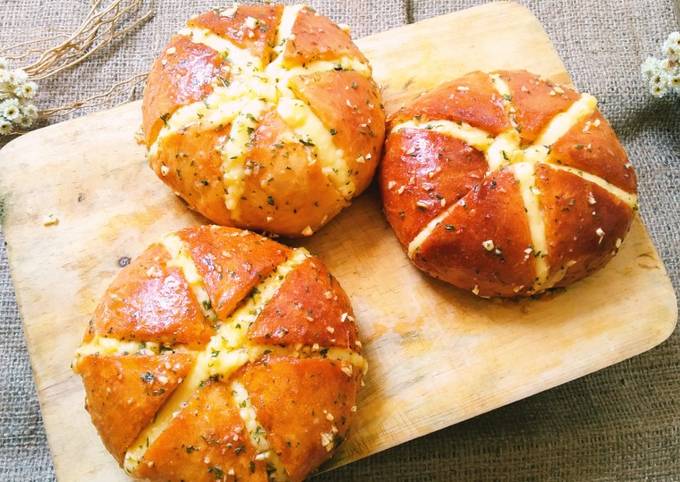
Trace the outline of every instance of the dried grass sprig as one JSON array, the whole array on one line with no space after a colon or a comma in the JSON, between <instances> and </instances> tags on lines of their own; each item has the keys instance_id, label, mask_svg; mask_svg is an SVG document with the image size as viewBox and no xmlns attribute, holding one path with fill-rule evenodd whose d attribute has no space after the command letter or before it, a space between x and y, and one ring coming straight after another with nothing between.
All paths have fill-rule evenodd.
<instances>
[{"instance_id":1,"label":"dried grass sprig","mask_svg":"<svg viewBox=\"0 0 680 482\"><path fill-rule=\"evenodd\" d=\"M91 107L105 104L110 98L114 94L121 91L126 87L131 88L127 100L132 100L132 95L136 87L147 78L148 74L147 72L134 75L131 77L115 84L105 91L93 95L84 99L81 99L65 105L53 108L41 110L40 115L46 117L57 115L62 115L84 107Z\"/></svg>"},{"instance_id":2,"label":"dried grass sprig","mask_svg":"<svg viewBox=\"0 0 680 482\"><path fill-rule=\"evenodd\" d=\"M0 135L11 135L24 133L40 118L44 119L52 116L65 114L84 107L98 106L104 104L127 87L132 87L131 94L141 81L146 78L147 73L137 74L112 86L103 92L53 108L38 110L32 102L37 86L36 81L47 79L83 62L103 48L124 37L152 17L154 13L152 8L141 12L142 0L114 0L105 5L103 0L92 0L86 17L72 33L58 31L51 36L25 41L0 50ZM25 66L11 70L7 60L26 62ZM45 45L58 40L56 45L45 49Z\"/></svg>"},{"instance_id":3,"label":"dried grass sprig","mask_svg":"<svg viewBox=\"0 0 680 482\"><path fill-rule=\"evenodd\" d=\"M76 65L84 61L102 48L123 37L153 16L154 12L150 9L135 18L135 15L139 10L143 0L114 0L109 5L102 8L102 0L95 0L92 5L86 17L77 29L63 41L43 52L32 62L21 68L35 81L45 79ZM131 23L121 28L127 22Z\"/></svg>"},{"instance_id":4,"label":"dried grass sprig","mask_svg":"<svg viewBox=\"0 0 680 482\"><path fill-rule=\"evenodd\" d=\"M24 59L32 55L42 53L44 50L44 45L55 40L66 38L69 36L68 32L61 32L51 36L34 39L9 46L11 47L0 48L0 56L2 56L6 59L15 61ZM15 54L11 52L21 48L28 48L25 50Z\"/></svg>"}]
</instances>

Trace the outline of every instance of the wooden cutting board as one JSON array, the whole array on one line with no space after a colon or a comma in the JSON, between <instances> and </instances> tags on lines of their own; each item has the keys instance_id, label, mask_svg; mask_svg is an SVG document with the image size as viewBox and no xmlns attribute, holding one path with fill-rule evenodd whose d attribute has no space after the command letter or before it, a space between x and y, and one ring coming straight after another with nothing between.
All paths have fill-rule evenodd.
<instances>
[{"instance_id":1,"label":"wooden cutting board","mask_svg":"<svg viewBox=\"0 0 680 482\"><path fill-rule=\"evenodd\" d=\"M302 243L324 260L352 298L370 366L353 434L333 462L336 466L391 447L592 372L642 352L662 342L673 331L677 317L676 300L669 279L643 225L637 219L618 256L604 270L565 291L535 300L485 301L424 276L410 265L381 214L378 195L369 191L320 232ZM144 152L132 139L140 123L140 103L134 103L32 132L10 143L0 154L0 185L5 203L4 233L8 243L9 259L49 441L58 477L64 481L117 481L127 479L102 446L83 407L83 388L68 366L100 295L120 268L117 261L124 256L135 256L166 232L203 221L185 208L145 165ZM474 69L525 68L566 83L570 79L540 24L526 9L514 3L495 3L439 17L365 38L358 42L373 64L377 80L384 86L386 108L391 112L406 99L440 82ZM59 219L58 225L43 227L43 218L50 213Z\"/></svg>"}]
</instances>

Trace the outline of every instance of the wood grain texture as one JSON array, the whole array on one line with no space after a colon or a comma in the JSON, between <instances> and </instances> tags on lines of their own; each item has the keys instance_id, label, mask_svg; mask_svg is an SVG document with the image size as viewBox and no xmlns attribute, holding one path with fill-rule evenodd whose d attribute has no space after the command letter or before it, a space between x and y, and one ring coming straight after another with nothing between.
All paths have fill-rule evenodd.
<instances>
[{"instance_id":1,"label":"wood grain texture","mask_svg":"<svg viewBox=\"0 0 680 482\"><path fill-rule=\"evenodd\" d=\"M487 301L428 278L411 265L385 221L375 191L370 190L320 232L302 243L325 261L352 299L370 367L353 433L333 462L337 466L407 441L616 363L653 347L671 335L677 316L675 296L664 268L642 224L637 219L619 254L604 270L564 291L537 300ZM83 388L68 366L92 311L119 267L118 260L125 255L133 257L166 232L204 221L190 212L153 174L132 137L140 124L140 103L134 103L32 132L10 143L0 154L0 185L5 203L4 229L12 272L51 450L59 480L119 481L127 479L100 442L83 407ZM570 79L537 20L524 8L512 3L495 3L429 20L362 39L358 43L374 66L376 78L383 85L386 107L390 113L422 90L473 69L525 68L566 83ZM44 215L56 214L59 225L43 227Z\"/></svg>"}]
</instances>

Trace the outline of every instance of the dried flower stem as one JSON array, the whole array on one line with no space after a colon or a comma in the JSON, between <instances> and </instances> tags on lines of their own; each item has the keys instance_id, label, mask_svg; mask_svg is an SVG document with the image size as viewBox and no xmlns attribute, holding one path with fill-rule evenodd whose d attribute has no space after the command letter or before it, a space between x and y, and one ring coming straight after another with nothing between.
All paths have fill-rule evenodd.
<instances>
[{"instance_id":1,"label":"dried flower stem","mask_svg":"<svg viewBox=\"0 0 680 482\"><path fill-rule=\"evenodd\" d=\"M39 118L45 119L57 115L62 115L84 107L102 106L124 88L131 87L130 94L131 98L140 82L146 78L147 73L137 74L112 86L105 91L59 106L39 111L30 101L33 97L37 86L34 81L41 80L54 76L84 61L103 48L122 38L152 17L154 13L152 9L141 12L141 7L144 0L109 0L91 0L89 10L85 18L72 33L58 30L49 36L22 42L0 50L0 135L22 134ZM27 62L24 66L13 70L9 69L7 60ZM49 44L56 41L57 45L47 48Z\"/></svg>"},{"instance_id":2,"label":"dried flower stem","mask_svg":"<svg viewBox=\"0 0 680 482\"><path fill-rule=\"evenodd\" d=\"M123 37L132 30L152 17L154 12L150 9L124 28L120 29L119 25L125 21L127 17L137 12L143 0L133 0L128 3L124 0L115 0L101 10L102 0L97 0L92 3L92 6L85 19L72 35L57 45L45 51L35 60L22 68L33 80L42 80L80 63L102 48ZM19 58L26 58L25 54L19 54Z\"/></svg>"},{"instance_id":3,"label":"dried flower stem","mask_svg":"<svg viewBox=\"0 0 680 482\"><path fill-rule=\"evenodd\" d=\"M126 86L133 88L146 79L149 73L140 73L115 84L105 91L91 96L56 108L46 109L40 111L40 116L44 118L55 115L68 113L84 107L88 107L100 104L107 100L115 92Z\"/></svg>"},{"instance_id":4,"label":"dried flower stem","mask_svg":"<svg viewBox=\"0 0 680 482\"><path fill-rule=\"evenodd\" d=\"M64 38L69 36L67 32L63 32L47 37L39 38L23 42L10 46L11 47L0 48L0 55L8 60L20 60L29 57L33 54L43 53L44 49L37 46L59 39ZM14 50L26 47L31 46L33 47L29 49L17 54L8 53Z\"/></svg>"}]
</instances>

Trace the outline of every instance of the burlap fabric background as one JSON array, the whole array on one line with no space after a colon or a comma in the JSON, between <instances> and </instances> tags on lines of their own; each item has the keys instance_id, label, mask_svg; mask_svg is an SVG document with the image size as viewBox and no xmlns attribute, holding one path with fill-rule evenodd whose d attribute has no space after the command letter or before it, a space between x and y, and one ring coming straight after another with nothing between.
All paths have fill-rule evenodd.
<instances>
[{"instance_id":1,"label":"burlap fabric background","mask_svg":"<svg viewBox=\"0 0 680 482\"><path fill-rule=\"evenodd\" d=\"M680 480L680 337L677 333L656 349L606 370L404 445L315 479L332 481L351 480L393 481L411 480ZM656 100L647 95L639 75L639 65L646 55L656 53L663 38L678 26L671 0L538 0L525 2L545 26L579 88L597 95L608 118L613 122L637 168L640 179L641 212L678 290L680 283L680 99ZM0 249L0 480L49 480L54 478L3 245ZM208 0L157 1L156 17L121 43L102 52L83 65L41 86L43 105L56 105L102 89L135 73L144 72L171 32L188 16L218 2ZM379 0L336 1L324 0L310 3L337 20L350 24L357 37L477 4L474 0L383 1ZM0 47L75 25L87 10L88 1L0 0Z\"/></svg>"}]
</instances>

